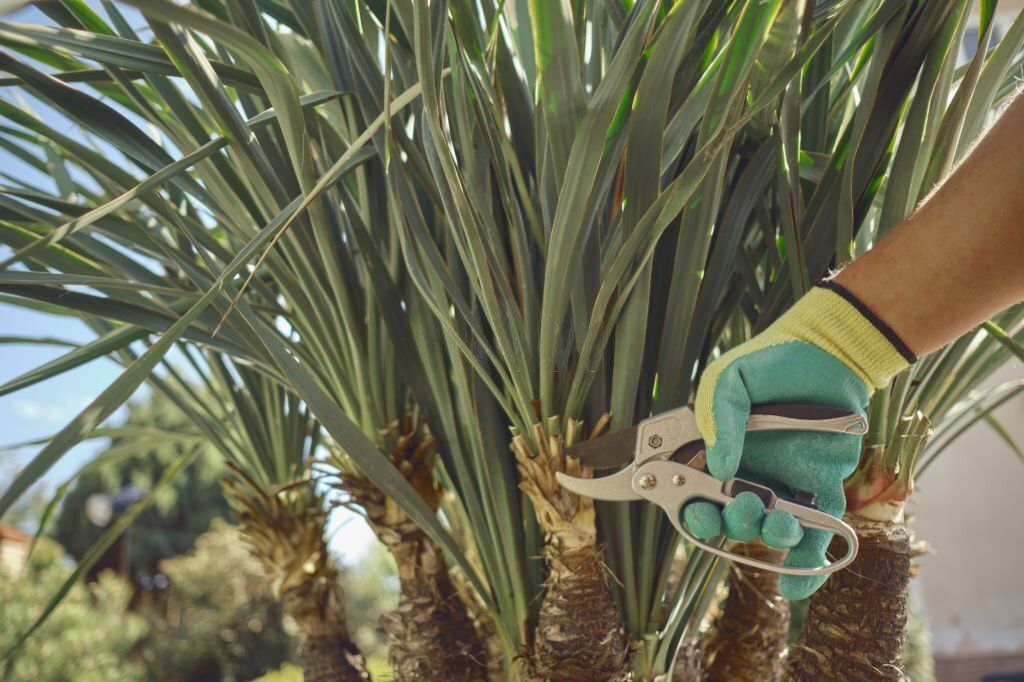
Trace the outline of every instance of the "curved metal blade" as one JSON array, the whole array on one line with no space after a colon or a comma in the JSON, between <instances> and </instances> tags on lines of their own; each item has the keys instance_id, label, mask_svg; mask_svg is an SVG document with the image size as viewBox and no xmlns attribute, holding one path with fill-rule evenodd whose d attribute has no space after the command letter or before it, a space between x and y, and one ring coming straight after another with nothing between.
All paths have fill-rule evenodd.
<instances>
[{"instance_id":1,"label":"curved metal blade","mask_svg":"<svg viewBox=\"0 0 1024 682\"><path fill-rule=\"evenodd\" d=\"M644 499L632 490L633 467L628 467L616 473L602 478L583 479L569 476L561 472L556 472L556 479L561 486L572 492L595 499L610 501L630 501Z\"/></svg>"},{"instance_id":2,"label":"curved metal blade","mask_svg":"<svg viewBox=\"0 0 1024 682\"><path fill-rule=\"evenodd\" d=\"M635 426L589 440L580 442L567 448L567 455L578 458L583 466L594 469L602 469L619 467L633 460L638 428Z\"/></svg>"}]
</instances>

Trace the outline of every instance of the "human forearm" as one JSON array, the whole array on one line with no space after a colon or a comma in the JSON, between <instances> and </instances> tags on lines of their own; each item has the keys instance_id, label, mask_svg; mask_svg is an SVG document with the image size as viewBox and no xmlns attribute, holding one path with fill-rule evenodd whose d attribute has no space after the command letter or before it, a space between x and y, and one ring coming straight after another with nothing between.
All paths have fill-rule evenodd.
<instances>
[{"instance_id":1,"label":"human forearm","mask_svg":"<svg viewBox=\"0 0 1024 682\"><path fill-rule=\"evenodd\" d=\"M876 247L844 269L834 278L891 327L915 354L922 355L943 346L999 311L1024 298L1024 97L1016 98L967 157L911 217L885 237Z\"/></svg>"},{"instance_id":2,"label":"human forearm","mask_svg":"<svg viewBox=\"0 0 1024 682\"><path fill-rule=\"evenodd\" d=\"M708 470L723 481L742 472L812 493L819 510L840 517L847 506L843 481L854 472L862 455L862 431L852 430L842 434L784 431L747 434L746 427L751 405L770 403L807 403L863 412L873 392L886 385L918 355L937 349L1024 296L1024 115L1023 97L1014 102L960 166L911 217L834 279L834 284L815 287L763 332L714 359L702 374L695 402L697 423L704 440ZM830 533L799 527L796 520L749 497L743 502L739 496L722 510L705 503L686 507L683 521L701 538L723 533L734 540L747 541L756 530L767 545L787 550L786 567L815 567L825 562ZM788 599L804 599L822 584L822 576L782 575L779 588Z\"/></svg>"}]
</instances>

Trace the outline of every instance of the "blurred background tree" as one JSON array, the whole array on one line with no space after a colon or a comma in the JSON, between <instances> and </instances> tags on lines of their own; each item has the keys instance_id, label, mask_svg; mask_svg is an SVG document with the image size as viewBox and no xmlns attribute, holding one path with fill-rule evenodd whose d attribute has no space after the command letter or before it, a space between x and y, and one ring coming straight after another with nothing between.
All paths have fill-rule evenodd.
<instances>
[{"instance_id":1,"label":"blurred background tree","mask_svg":"<svg viewBox=\"0 0 1024 682\"><path fill-rule=\"evenodd\" d=\"M266 675L302 677L296 666L297 630L271 593L261 568L249 551L223 495L219 479L227 473L221 454L206 444L193 464L158 491L154 502L140 514L132 526L75 588L38 636L31 639L2 680L104 679L169 681L250 680ZM0 575L0 650L5 649L34 618L106 528L93 523L85 513L87 501L92 495L146 494L188 444L192 423L168 401L155 395L131 404L124 424L112 429L110 443L96 458L97 463L75 480L56 511L31 560L19 577ZM396 607L398 584L393 558L381 545L374 543L356 570L344 566L341 575L350 627L375 679L388 678L387 639L379 625L380 615ZM41 489L18 505L17 526L34 533L52 493ZM82 670L75 661L89 651L89 668Z\"/></svg>"},{"instance_id":2,"label":"blurred background tree","mask_svg":"<svg viewBox=\"0 0 1024 682\"><path fill-rule=\"evenodd\" d=\"M145 639L148 629L145 617L127 611L133 590L130 584L108 570L92 584L75 583L61 605L40 629L37 636L30 638L0 672L0 678L8 681L71 680L86 682L114 679L127 682L145 679L145 669L129 655ZM45 538L40 540L29 560L18 576L9 575L0 566L0 650L7 650L19 633L30 626L73 570L61 546Z\"/></svg>"},{"instance_id":3,"label":"blurred background tree","mask_svg":"<svg viewBox=\"0 0 1024 682\"><path fill-rule=\"evenodd\" d=\"M258 563L248 551L237 527L218 517L185 554L160 561L155 569L168 580L163 590L143 590L107 569L93 581L77 584L35 638L29 639L8 669L0 671L2 680L143 680L184 682L250 680L266 675L273 679L301 679L301 670L294 665L297 641L295 628L271 594ZM353 635L366 657L373 679L389 679L386 638L378 626L380 615L395 607L398 585L392 558L380 545L373 545L357 570L343 570L342 579ZM0 650L5 650L22 630L28 627L71 572L75 564L56 542L43 537L18 577L0 572Z\"/></svg>"},{"instance_id":4,"label":"blurred background tree","mask_svg":"<svg viewBox=\"0 0 1024 682\"><path fill-rule=\"evenodd\" d=\"M112 498L123 492L146 493L187 446L179 440L167 438L164 434L185 433L194 429L189 420L168 401L151 398L130 404L128 418L105 452L100 455L106 461L82 475L68 492L53 523L52 535L77 561L88 551L105 530L92 522L84 511L91 495L106 495ZM89 573L90 580L105 568L117 568L123 552L127 551L127 577L149 587L161 560L179 555L191 549L199 536L209 528L213 518L230 518L230 509L222 494L219 480L226 472L222 458L212 447L204 445L194 464L159 491L152 505L142 512L129 531L130 537L120 539Z\"/></svg>"},{"instance_id":5,"label":"blurred background tree","mask_svg":"<svg viewBox=\"0 0 1024 682\"><path fill-rule=\"evenodd\" d=\"M8 513L4 515L3 523L26 532L32 533L36 530L38 521L50 499L48 492L41 486L36 486L14 505ZM0 482L5 483L13 479L21 465L19 459L15 457L0 456Z\"/></svg>"},{"instance_id":6,"label":"blurred background tree","mask_svg":"<svg viewBox=\"0 0 1024 682\"><path fill-rule=\"evenodd\" d=\"M150 681L250 680L293 659L297 640L283 622L280 605L271 595L260 566L246 548L237 528L220 519L214 519L209 531L196 539L195 548L187 554L161 561L158 568L168 578L168 588L140 608L150 622L150 634L140 652Z\"/></svg>"}]
</instances>

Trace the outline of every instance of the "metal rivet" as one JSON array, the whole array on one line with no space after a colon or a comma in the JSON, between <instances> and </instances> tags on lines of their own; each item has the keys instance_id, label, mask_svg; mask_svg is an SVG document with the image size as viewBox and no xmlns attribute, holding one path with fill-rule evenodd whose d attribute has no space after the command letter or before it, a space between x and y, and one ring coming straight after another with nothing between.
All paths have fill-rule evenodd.
<instances>
[{"instance_id":1,"label":"metal rivet","mask_svg":"<svg viewBox=\"0 0 1024 682\"><path fill-rule=\"evenodd\" d=\"M662 439L659 435L655 434L649 438L649 443L650 447L655 448L660 448L663 442Z\"/></svg>"},{"instance_id":2,"label":"metal rivet","mask_svg":"<svg viewBox=\"0 0 1024 682\"><path fill-rule=\"evenodd\" d=\"M685 484L686 480L685 476L681 474L675 474L672 479L673 484L677 486L681 486Z\"/></svg>"},{"instance_id":3,"label":"metal rivet","mask_svg":"<svg viewBox=\"0 0 1024 682\"><path fill-rule=\"evenodd\" d=\"M639 486L646 490L649 490L655 487L657 483L657 480L655 476L651 474L644 474L639 480Z\"/></svg>"}]
</instances>

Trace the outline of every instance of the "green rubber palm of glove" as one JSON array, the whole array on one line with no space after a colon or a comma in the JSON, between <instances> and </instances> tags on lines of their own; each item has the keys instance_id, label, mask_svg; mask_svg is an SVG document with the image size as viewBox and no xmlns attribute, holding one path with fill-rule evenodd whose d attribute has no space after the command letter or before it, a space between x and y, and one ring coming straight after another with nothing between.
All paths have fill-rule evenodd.
<instances>
[{"instance_id":1,"label":"green rubber palm of glove","mask_svg":"<svg viewBox=\"0 0 1024 682\"><path fill-rule=\"evenodd\" d=\"M840 518L845 510L844 479L856 469L862 446L860 435L804 431L744 431L752 404L793 403L829 406L862 413L872 392L910 360L877 326L882 323L868 317L832 290L816 288L762 334L723 355L704 371L696 402L697 421L707 446L708 472L722 480L737 476L766 484L778 490L797 489L813 492L819 510ZM778 510L766 513L760 498L749 492L740 494L723 509L710 502L693 502L683 510L683 520L696 536L707 539L723 533L730 539L747 542L759 537L768 546L789 550L784 565L804 568L824 565L832 533L802 528L792 515ZM780 591L787 599L803 599L818 589L828 576L779 576Z\"/></svg>"},{"instance_id":2,"label":"green rubber palm of glove","mask_svg":"<svg viewBox=\"0 0 1024 682\"><path fill-rule=\"evenodd\" d=\"M737 476L763 482L774 488L787 487L813 492L819 510L838 517L845 511L843 480L855 470L861 450L861 437L856 435L802 431L764 431L744 433L751 404L783 402L828 405L861 412L868 399L868 388L848 367L818 348L799 340L753 352L732 361L719 376L712 403L718 431L715 445L707 448L708 471L721 480ZM720 512L718 506L706 501L687 505L683 518L697 537L710 538L724 530L726 536L739 541L752 541L760 535L765 545L790 550L784 562L786 566L810 567L823 565L831 534L816 530L804 530L788 512L773 511L766 515L760 499L752 493L742 493ZM779 588L787 599L803 599L819 587L825 576L782 576Z\"/></svg>"}]
</instances>

